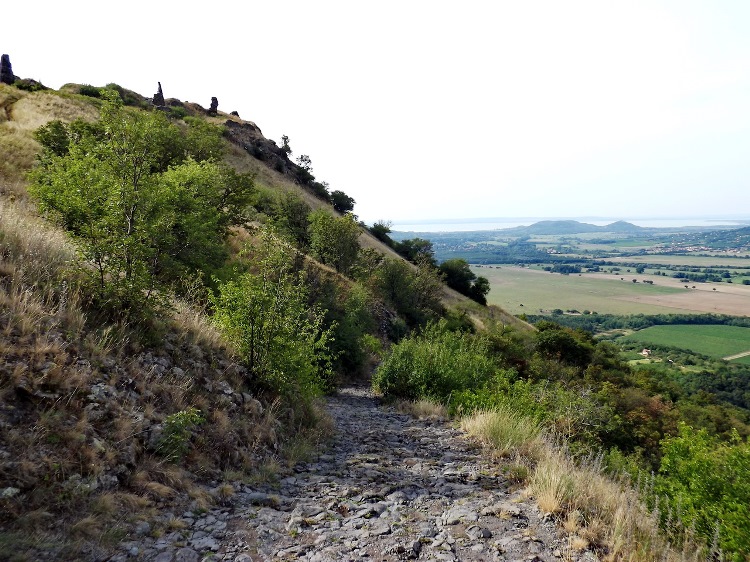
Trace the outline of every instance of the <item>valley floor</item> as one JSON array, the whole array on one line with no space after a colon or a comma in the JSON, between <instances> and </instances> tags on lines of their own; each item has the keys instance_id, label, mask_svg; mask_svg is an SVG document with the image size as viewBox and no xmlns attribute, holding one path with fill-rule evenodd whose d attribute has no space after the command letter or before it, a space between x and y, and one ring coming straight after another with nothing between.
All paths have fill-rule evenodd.
<instances>
[{"instance_id":1,"label":"valley floor","mask_svg":"<svg viewBox=\"0 0 750 562\"><path fill-rule=\"evenodd\" d=\"M236 484L230 505L200 514L188 512L172 516L172 532L153 539L144 527L141 538L123 543L112 561L197 562L201 560L231 560L237 562L283 560L332 561L361 560L532 560L543 561L596 559L592 552L571 552L552 522L543 518L533 502L512 491L500 468L458 430L443 421L419 420L378 405L369 389L349 387L327 400L337 433L329 448L313 461L293 467L276 486Z\"/></svg>"}]
</instances>

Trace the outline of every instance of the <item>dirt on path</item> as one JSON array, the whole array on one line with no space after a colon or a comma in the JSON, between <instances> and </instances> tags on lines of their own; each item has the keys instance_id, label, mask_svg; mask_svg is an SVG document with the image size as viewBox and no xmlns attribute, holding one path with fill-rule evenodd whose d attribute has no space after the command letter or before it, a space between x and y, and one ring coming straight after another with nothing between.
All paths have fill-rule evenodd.
<instances>
[{"instance_id":1,"label":"dirt on path","mask_svg":"<svg viewBox=\"0 0 750 562\"><path fill-rule=\"evenodd\" d=\"M723 360L729 361L731 360L738 359L743 357L750 356L750 350L748 351L747 351L736 354L729 356L723 357Z\"/></svg>"}]
</instances>

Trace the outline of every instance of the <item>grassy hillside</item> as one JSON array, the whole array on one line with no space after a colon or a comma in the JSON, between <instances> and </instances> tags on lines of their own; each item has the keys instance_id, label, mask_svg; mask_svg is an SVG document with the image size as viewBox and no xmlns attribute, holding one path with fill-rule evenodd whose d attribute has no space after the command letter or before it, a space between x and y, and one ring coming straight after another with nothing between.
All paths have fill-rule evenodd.
<instances>
[{"instance_id":1,"label":"grassy hillside","mask_svg":"<svg viewBox=\"0 0 750 562\"><path fill-rule=\"evenodd\" d=\"M26 91L0 84L0 428L0 558L34 559L40 552L52 552L52 558L71 559L102 556L139 521L150 520L160 507L170 504L202 509L231 497L236 480L273 478L280 464L294 462L327 433L327 421L315 397L344 378L366 374L392 340L449 311L458 324L529 326L496 308L485 308L440 284L436 273L411 265L351 219L335 212L310 174L282 158L273 161L274 147L253 123L222 113L210 117L201 107L172 100L162 115L137 94L114 86L124 107L114 107L97 88L68 84L59 91ZM78 180L76 158L85 163L86 151L109 151L112 126L137 140L138 127L153 127L177 144L160 145L166 159L144 166L143 204L158 221L143 224L143 236L119 235L108 222L94 238L91 231L108 211L94 195L71 214L71 201L117 172L104 152L81 168L89 174L78 191L60 191ZM240 186L249 203L230 218L224 198L215 216L226 221L199 239L185 216L152 205L160 196L184 207L204 230L214 221L181 190L213 179ZM355 263L339 262L325 250L324 229L350 227L359 246ZM268 334L269 349L257 347L234 310L236 296L250 295L263 305L254 319ZM261 282L270 278L287 292L285 301ZM42 163L30 187L28 174L38 160ZM285 315L278 326L266 310ZM134 262L143 265L138 277L129 269ZM45 142L34 133L48 124ZM217 482L210 492L198 482ZM190 241L192 255L179 245ZM99 118L109 111L104 129Z\"/></svg>"}]
</instances>

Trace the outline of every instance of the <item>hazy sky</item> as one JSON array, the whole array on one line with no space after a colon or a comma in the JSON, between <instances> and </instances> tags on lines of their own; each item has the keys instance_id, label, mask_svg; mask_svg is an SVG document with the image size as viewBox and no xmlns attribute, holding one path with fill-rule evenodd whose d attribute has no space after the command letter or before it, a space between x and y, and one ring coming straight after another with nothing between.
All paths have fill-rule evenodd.
<instances>
[{"instance_id":1,"label":"hazy sky","mask_svg":"<svg viewBox=\"0 0 750 562\"><path fill-rule=\"evenodd\" d=\"M364 221L470 217L587 216L624 217L750 215L750 3L746 0L440 1L254 1L160 2L133 0L116 3L54 0L8 3L4 8L0 52L10 54L15 73L58 88L68 81L103 85L112 81L150 97L161 80L165 96L208 105L215 95L222 111L237 110L242 118L254 121L271 140L288 134L294 157L309 154L316 177L356 198L356 211Z\"/></svg>"}]
</instances>

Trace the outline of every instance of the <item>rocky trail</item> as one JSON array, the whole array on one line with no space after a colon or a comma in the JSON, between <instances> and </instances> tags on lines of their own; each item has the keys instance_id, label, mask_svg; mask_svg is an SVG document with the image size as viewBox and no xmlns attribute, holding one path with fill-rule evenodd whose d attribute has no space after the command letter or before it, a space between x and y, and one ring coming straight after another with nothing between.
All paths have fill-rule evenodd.
<instances>
[{"instance_id":1,"label":"rocky trail","mask_svg":"<svg viewBox=\"0 0 750 562\"><path fill-rule=\"evenodd\" d=\"M112 561L188 562L226 560L237 562L289 560L324 561L375 560L473 561L494 560L543 561L596 559L590 552L572 555L551 521L544 519L534 504L511 491L499 466L491 461L458 430L441 421L418 420L379 405L368 389L349 387L327 401L338 432L330 446L311 462L297 465L274 486L251 487L238 483L230 505L199 513L167 514L174 530L158 538L151 538L148 523L141 524L139 540L124 543Z\"/></svg>"}]
</instances>

